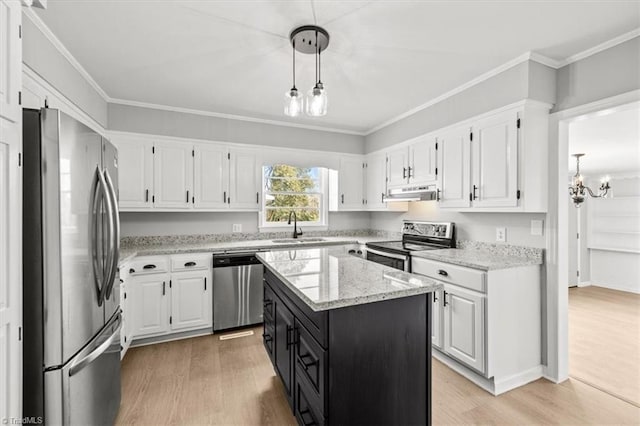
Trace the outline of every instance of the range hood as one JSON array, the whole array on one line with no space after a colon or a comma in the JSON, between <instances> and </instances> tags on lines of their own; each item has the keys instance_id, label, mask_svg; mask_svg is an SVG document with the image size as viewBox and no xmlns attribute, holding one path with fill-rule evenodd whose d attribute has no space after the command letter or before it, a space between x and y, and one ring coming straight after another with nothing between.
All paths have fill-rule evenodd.
<instances>
[{"instance_id":1,"label":"range hood","mask_svg":"<svg viewBox=\"0 0 640 426\"><path fill-rule=\"evenodd\" d=\"M409 186L398 188L388 190L387 194L383 199L384 202L396 202L419 201L432 201L437 199L437 191L436 184L428 184L430 185Z\"/></svg>"}]
</instances>

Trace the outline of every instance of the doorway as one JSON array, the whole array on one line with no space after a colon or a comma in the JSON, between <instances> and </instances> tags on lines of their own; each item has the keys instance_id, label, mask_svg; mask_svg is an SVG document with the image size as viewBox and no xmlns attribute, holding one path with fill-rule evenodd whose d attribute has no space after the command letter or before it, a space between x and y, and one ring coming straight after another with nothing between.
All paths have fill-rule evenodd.
<instances>
[{"instance_id":1,"label":"doorway","mask_svg":"<svg viewBox=\"0 0 640 426\"><path fill-rule=\"evenodd\" d=\"M568 372L570 377L590 385L640 408L640 370L637 363L640 358L640 102L633 103L591 113L571 119L567 126L568 149L566 182L570 185L580 180L585 187L584 201L577 203L567 195L567 273L565 283L568 288ZM585 154L577 159L574 154ZM576 175L579 166L580 178Z\"/></svg>"}]
</instances>

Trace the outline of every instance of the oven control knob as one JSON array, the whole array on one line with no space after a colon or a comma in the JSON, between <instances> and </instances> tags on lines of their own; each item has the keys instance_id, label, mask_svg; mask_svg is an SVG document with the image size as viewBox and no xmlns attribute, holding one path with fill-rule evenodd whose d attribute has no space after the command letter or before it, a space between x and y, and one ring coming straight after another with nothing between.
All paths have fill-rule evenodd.
<instances>
[{"instance_id":1,"label":"oven control knob","mask_svg":"<svg viewBox=\"0 0 640 426\"><path fill-rule=\"evenodd\" d=\"M347 251L349 252L347 253L352 254L356 254L356 250L351 249Z\"/></svg>"},{"instance_id":2,"label":"oven control knob","mask_svg":"<svg viewBox=\"0 0 640 426\"><path fill-rule=\"evenodd\" d=\"M358 250L357 253L358 255L362 255L363 254L362 250Z\"/></svg>"}]
</instances>

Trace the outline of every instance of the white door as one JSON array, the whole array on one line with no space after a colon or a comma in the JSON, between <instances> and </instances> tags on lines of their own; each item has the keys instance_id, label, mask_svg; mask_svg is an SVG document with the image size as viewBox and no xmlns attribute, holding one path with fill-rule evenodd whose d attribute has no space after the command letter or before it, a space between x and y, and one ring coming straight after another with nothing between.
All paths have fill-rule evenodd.
<instances>
[{"instance_id":1,"label":"white door","mask_svg":"<svg viewBox=\"0 0 640 426\"><path fill-rule=\"evenodd\" d=\"M194 147L195 152L194 163L194 207L197 209L224 209L228 208L227 199L229 192L229 169L228 148L222 146L206 144L199 144Z\"/></svg>"},{"instance_id":2,"label":"white door","mask_svg":"<svg viewBox=\"0 0 640 426\"><path fill-rule=\"evenodd\" d=\"M181 331L187 329L195 329L208 327L212 326L212 304L211 281L209 271L193 271L172 274L171 315L172 316L171 327L172 331Z\"/></svg>"},{"instance_id":3,"label":"white door","mask_svg":"<svg viewBox=\"0 0 640 426\"><path fill-rule=\"evenodd\" d=\"M517 111L510 111L480 121L474 124L473 128L472 155L472 190L474 207L500 207L517 206L517 186L518 182L517 165L518 154L517 150L518 142Z\"/></svg>"},{"instance_id":4,"label":"white door","mask_svg":"<svg viewBox=\"0 0 640 426\"><path fill-rule=\"evenodd\" d=\"M338 205L339 210L362 210L364 206L363 188L364 174L363 162L361 158L342 158L340 162L340 166L338 178L338 192L339 196Z\"/></svg>"},{"instance_id":5,"label":"white door","mask_svg":"<svg viewBox=\"0 0 640 426\"><path fill-rule=\"evenodd\" d=\"M0 378L0 419L18 421L22 418L22 344L19 337L22 323L22 191L22 170L19 163L22 147L22 132L21 107L18 102L18 93L21 89L21 44L19 38L19 28L21 17L21 8L19 2L1 0L0 5Z\"/></svg>"},{"instance_id":6,"label":"white door","mask_svg":"<svg viewBox=\"0 0 640 426\"><path fill-rule=\"evenodd\" d=\"M398 149L387 152L387 172L388 182L387 184L388 188L392 188L402 186L407 183L408 161L408 149L405 147Z\"/></svg>"},{"instance_id":7,"label":"white door","mask_svg":"<svg viewBox=\"0 0 640 426\"><path fill-rule=\"evenodd\" d=\"M155 142L154 167L154 188L155 202L154 206L157 208L186 209L190 207L192 202L193 170L193 150L192 145L175 142Z\"/></svg>"},{"instance_id":8,"label":"white door","mask_svg":"<svg viewBox=\"0 0 640 426\"><path fill-rule=\"evenodd\" d=\"M408 170L409 179L409 183L419 185L424 184L435 183L437 178L436 173L437 161L436 140L436 136L428 136L422 138L409 146L410 170Z\"/></svg>"},{"instance_id":9,"label":"white door","mask_svg":"<svg viewBox=\"0 0 640 426\"><path fill-rule=\"evenodd\" d=\"M366 174L365 185L366 190L365 192L366 208L374 210L386 208L386 203L382 200L386 192L386 155L379 153L370 155L366 159L366 166L365 170Z\"/></svg>"},{"instance_id":10,"label":"white door","mask_svg":"<svg viewBox=\"0 0 640 426\"><path fill-rule=\"evenodd\" d=\"M445 208L470 207L470 132L468 127L458 127L449 130L439 135L437 139L438 149L438 198L440 207Z\"/></svg>"},{"instance_id":11,"label":"white door","mask_svg":"<svg viewBox=\"0 0 640 426\"><path fill-rule=\"evenodd\" d=\"M444 349L446 353L472 368L484 374L485 369L484 362L484 304L485 296L479 293L456 286L445 284L443 296L444 322Z\"/></svg>"},{"instance_id":12,"label":"white door","mask_svg":"<svg viewBox=\"0 0 640 426\"><path fill-rule=\"evenodd\" d=\"M118 149L118 155L119 171L118 175L119 181L119 206L121 210L132 209L149 209L153 207L154 190L153 183L153 162L154 156L153 152L154 148L152 142L148 140L131 137L125 137L117 136L111 139Z\"/></svg>"},{"instance_id":13,"label":"white door","mask_svg":"<svg viewBox=\"0 0 640 426\"><path fill-rule=\"evenodd\" d=\"M260 179L261 165L259 159L255 150L230 149L230 192L228 200L229 208L239 210L249 210L258 211L260 204Z\"/></svg>"},{"instance_id":14,"label":"white door","mask_svg":"<svg viewBox=\"0 0 640 426\"><path fill-rule=\"evenodd\" d=\"M443 310L442 306L443 300L443 290L439 290L433 293L432 306L432 345L437 348L442 349L443 345Z\"/></svg>"},{"instance_id":15,"label":"white door","mask_svg":"<svg viewBox=\"0 0 640 426\"><path fill-rule=\"evenodd\" d=\"M165 274L149 274L151 275L138 276L131 280L129 293L132 297L130 305L134 315L134 338L141 338L155 335L166 334L169 330L169 309L170 287L169 276Z\"/></svg>"}]
</instances>

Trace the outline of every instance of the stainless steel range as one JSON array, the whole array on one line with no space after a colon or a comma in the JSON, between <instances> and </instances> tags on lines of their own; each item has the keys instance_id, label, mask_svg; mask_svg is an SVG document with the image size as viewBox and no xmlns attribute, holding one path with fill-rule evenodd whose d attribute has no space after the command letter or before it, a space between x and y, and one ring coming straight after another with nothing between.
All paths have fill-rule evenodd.
<instances>
[{"instance_id":1,"label":"stainless steel range","mask_svg":"<svg viewBox=\"0 0 640 426\"><path fill-rule=\"evenodd\" d=\"M410 272L411 264L410 257L412 251L417 251L452 248L455 248L455 224L451 222L438 222L404 221L402 228L402 240L398 241L371 242L366 244L366 255L368 260L398 269Z\"/></svg>"}]
</instances>

